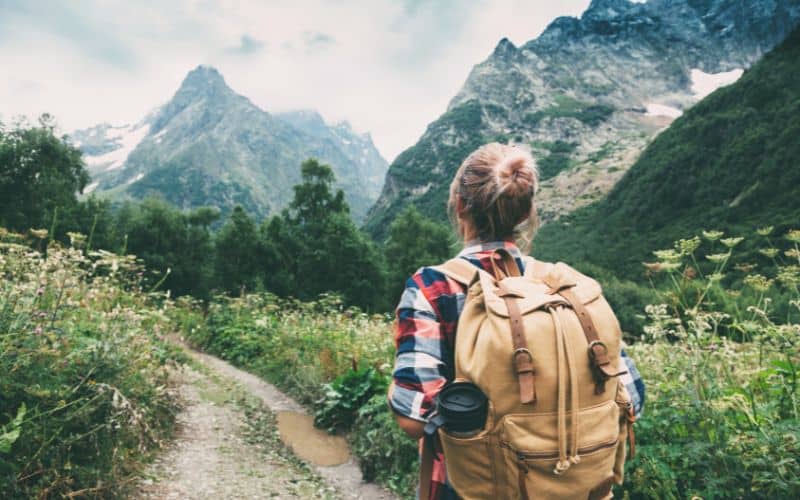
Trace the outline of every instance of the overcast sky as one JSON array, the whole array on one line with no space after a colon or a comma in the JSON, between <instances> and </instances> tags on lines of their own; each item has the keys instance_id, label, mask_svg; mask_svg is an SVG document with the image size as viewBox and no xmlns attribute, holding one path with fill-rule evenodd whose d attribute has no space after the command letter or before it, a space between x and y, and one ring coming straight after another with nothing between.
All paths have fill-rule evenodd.
<instances>
[{"instance_id":1,"label":"overcast sky","mask_svg":"<svg viewBox=\"0 0 800 500\"><path fill-rule=\"evenodd\" d=\"M328 121L348 120L358 132L370 131L379 150L390 160L417 140L428 124L441 114L462 85L472 66L484 60L503 36L519 45L535 37L558 15L580 15L590 0L284 0L241 1L227 0L0 0L0 119L7 121L18 115L34 116L46 111L54 115L64 132L104 122L119 124L134 122L171 97L187 72L201 63L218 67L231 87L268 111L308 108L318 109Z\"/></svg>"}]
</instances>

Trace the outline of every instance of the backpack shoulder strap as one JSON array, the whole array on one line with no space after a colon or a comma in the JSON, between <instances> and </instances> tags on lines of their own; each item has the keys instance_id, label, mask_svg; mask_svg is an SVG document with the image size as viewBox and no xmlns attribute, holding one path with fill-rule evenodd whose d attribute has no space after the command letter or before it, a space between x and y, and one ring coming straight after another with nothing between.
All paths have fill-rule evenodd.
<instances>
[{"instance_id":1,"label":"backpack shoulder strap","mask_svg":"<svg viewBox=\"0 0 800 500\"><path fill-rule=\"evenodd\" d=\"M476 266L472 264L467 260L460 257L455 257L438 266L434 266L433 268L448 277L464 285L469 286L472 282L479 270Z\"/></svg>"}]
</instances>

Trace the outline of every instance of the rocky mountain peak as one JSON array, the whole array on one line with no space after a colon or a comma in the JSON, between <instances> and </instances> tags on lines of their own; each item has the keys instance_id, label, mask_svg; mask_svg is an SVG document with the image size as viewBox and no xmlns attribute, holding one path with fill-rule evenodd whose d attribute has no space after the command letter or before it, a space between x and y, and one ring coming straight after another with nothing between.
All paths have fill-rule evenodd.
<instances>
[{"instance_id":1,"label":"rocky mountain peak","mask_svg":"<svg viewBox=\"0 0 800 500\"><path fill-rule=\"evenodd\" d=\"M233 92L226 83L223 77L217 69L211 66L204 65L200 65L189 72L182 82L176 95L185 94L200 96L207 96L214 93L225 92Z\"/></svg>"},{"instance_id":2,"label":"rocky mountain peak","mask_svg":"<svg viewBox=\"0 0 800 500\"><path fill-rule=\"evenodd\" d=\"M493 57L499 57L503 58L512 57L518 53L518 49L509 39L504 37L499 42L493 52Z\"/></svg>"},{"instance_id":3,"label":"rocky mountain peak","mask_svg":"<svg viewBox=\"0 0 800 500\"><path fill-rule=\"evenodd\" d=\"M461 90L450 102L445 113L429 127L418 143L398 156L389 169L383 193L368 217L367 228L377 237L383 236L394 215L411 202L430 216L445 221L446 188L459 162L481 143L498 140L530 145L543 173L539 209L546 222L605 195L655 134L708 93L736 78L789 33L800 20L800 0L594 0L580 17L557 17L541 35L518 48L504 38L487 59L474 67Z\"/></svg>"},{"instance_id":4,"label":"rocky mountain peak","mask_svg":"<svg viewBox=\"0 0 800 500\"><path fill-rule=\"evenodd\" d=\"M587 18L600 18L611 19L622 16L627 11L635 4L628 0L593 0L588 8L584 13L582 17Z\"/></svg>"}]
</instances>

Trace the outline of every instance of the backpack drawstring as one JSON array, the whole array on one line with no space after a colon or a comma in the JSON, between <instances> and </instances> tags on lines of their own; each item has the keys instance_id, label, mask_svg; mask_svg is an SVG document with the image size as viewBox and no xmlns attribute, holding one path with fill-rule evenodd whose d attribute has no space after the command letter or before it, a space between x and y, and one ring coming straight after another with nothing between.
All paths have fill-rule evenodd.
<instances>
[{"instance_id":1,"label":"backpack drawstring","mask_svg":"<svg viewBox=\"0 0 800 500\"><path fill-rule=\"evenodd\" d=\"M553 472L557 475L561 475L569 469L571 465L580 463L580 458L578 454L578 403L577 374L572 349L566 337L562 321L556 307L549 307L548 310L553 320L556 334L558 386L558 403L557 414L559 459ZM567 373L569 377L569 387L571 400L570 404L571 446L569 455L567 450L566 405Z\"/></svg>"}]
</instances>

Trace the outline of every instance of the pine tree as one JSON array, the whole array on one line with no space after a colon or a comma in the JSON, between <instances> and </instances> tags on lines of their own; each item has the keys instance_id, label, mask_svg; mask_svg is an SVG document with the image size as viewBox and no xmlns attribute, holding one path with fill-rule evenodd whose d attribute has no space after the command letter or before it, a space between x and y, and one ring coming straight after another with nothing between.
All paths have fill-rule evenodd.
<instances>
[{"instance_id":1,"label":"pine tree","mask_svg":"<svg viewBox=\"0 0 800 500\"><path fill-rule=\"evenodd\" d=\"M432 221L421 214L414 205L410 205L393 221L389 228L389 236L385 244L385 254L387 263L389 291L393 299L397 298L402 291L407 278L420 267L439 264L450 258L455 240L451 230L445 225Z\"/></svg>"}]
</instances>

